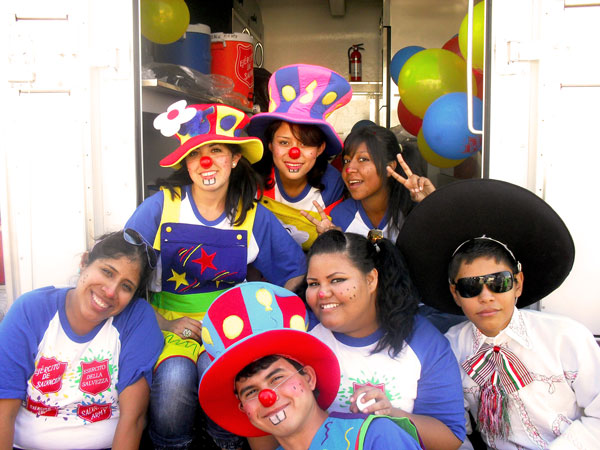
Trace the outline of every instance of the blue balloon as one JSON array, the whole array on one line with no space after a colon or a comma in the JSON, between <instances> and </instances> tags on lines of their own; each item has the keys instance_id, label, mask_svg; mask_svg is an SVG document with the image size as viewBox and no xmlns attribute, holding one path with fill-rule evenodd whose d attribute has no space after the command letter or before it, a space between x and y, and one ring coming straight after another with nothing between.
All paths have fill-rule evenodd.
<instances>
[{"instance_id":1,"label":"blue balloon","mask_svg":"<svg viewBox=\"0 0 600 450\"><path fill-rule=\"evenodd\" d=\"M447 159L462 159L467 158L481 150L482 140L481 135L475 135L468 130L467 119L467 94L463 92L456 92L443 95L434 101L428 108L423 119L422 130L426 142L435 153ZM475 129L482 129L482 101L476 97L472 97L473 107L473 125Z\"/></svg>"},{"instance_id":2,"label":"blue balloon","mask_svg":"<svg viewBox=\"0 0 600 450\"><path fill-rule=\"evenodd\" d=\"M390 66L390 70L392 79L395 84L397 84L399 74L403 66L408 59L412 56L420 51L425 50L425 47L415 46L407 46L396 52L391 61Z\"/></svg>"}]
</instances>

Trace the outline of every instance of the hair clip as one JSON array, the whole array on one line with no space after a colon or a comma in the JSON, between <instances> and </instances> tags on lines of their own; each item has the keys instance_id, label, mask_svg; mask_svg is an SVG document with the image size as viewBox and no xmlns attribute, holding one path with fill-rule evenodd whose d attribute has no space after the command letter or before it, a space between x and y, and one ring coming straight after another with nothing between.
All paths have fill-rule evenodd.
<instances>
[{"instance_id":1,"label":"hair clip","mask_svg":"<svg viewBox=\"0 0 600 450\"><path fill-rule=\"evenodd\" d=\"M378 254L380 252L380 248L378 244L378 241L382 240L384 238L383 231L383 230L378 229L374 228L369 231L367 237L368 241L374 246Z\"/></svg>"}]
</instances>

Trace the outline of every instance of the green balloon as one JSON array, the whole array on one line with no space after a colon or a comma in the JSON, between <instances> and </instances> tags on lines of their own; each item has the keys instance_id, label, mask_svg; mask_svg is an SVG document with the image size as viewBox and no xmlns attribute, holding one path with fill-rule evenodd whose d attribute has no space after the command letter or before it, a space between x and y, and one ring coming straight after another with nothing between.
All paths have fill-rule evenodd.
<instances>
[{"instance_id":1,"label":"green balloon","mask_svg":"<svg viewBox=\"0 0 600 450\"><path fill-rule=\"evenodd\" d=\"M169 44L174 42L181 38L186 31L189 24L190 18L189 10L184 0L141 0L140 11L142 35L153 42L160 44Z\"/></svg>"},{"instance_id":2,"label":"green balloon","mask_svg":"<svg viewBox=\"0 0 600 450\"><path fill-rule=\"evenodd\" d=\"M472 34L473 51L472 62L473 68L483 70L484 59L485 31L485 2L481 2L474 6L473 11L473 36ZM460 51L465 59L467 56L467 47L468 41L467 37L468 17L467 13L461 24L459 31L459 43Z\"/></svg>"},{"instance_id":3,"label":"green balloon","mask_svg":"<svg viewBox=\"0 0 600 450\"><path fill-rule=\"evenodd\" d=\"M423 118L427 109L431 103L443 95L454 92L467 92L466 63L464 59L449 50L434 48L420 51L407 60L400 72L398 79L398 88L401 99L406 108L414 115ZM476 86L475 78L473 77L473 86Z\"/></svg>"}]
</instances>

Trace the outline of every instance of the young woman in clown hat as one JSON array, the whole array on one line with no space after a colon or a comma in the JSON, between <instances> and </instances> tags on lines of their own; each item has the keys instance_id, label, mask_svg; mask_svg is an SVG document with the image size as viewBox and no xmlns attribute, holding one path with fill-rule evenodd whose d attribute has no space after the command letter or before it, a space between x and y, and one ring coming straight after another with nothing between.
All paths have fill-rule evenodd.
<instances>
[{"instance_id":1,"label":"young woman in clown hat","mask_svg":"<svg viewBox=\"0 0 600 450\"><path fill-rule=\"evenodd\" d=\"M149 434L156 448L174 447L187 448L193 439L199 377L207 361L201 344L202 319L208 307L220 292L245 280L247 265L253 263L271 283L292 288L306 271L302 250L269 211L257 203L257 187L261 182L250 165L261 158L263 150L261 140L241 135L249 120L243 112L223 104L187 105L185 101L178 101L155 119L154 125L163 135L176 137L179 141L178 148L159 162L161 166L174 168L175 172L167 178L156 182L162 187L160 192L146 199L137 209L127 223L127 227L135 229L160 252L157 274L153 281L151 301L165 338L165 347L158 361L151 390ZM209 433L221 447L233 448L243 442L228 434L222 435L209 427Z\"/></svg>"},{"instance_id":2,"label":"young woman in clown hat","mask_svg":"<svg viewBox=\"0 0 600 450\"><path fill-rule=\"evenodd\" d=\"M299 214L299 210L312 211L318 217L314 201L326 208L342 198L344 187L339 171L327 162L342 151L342 143L335 129L325 120L331 113L349 102L352 95L351 87L347 80L332 70L319 66L298 64L283 67L274 72L269 81L269 111L252 116L248 129L248 135L259 137L268 149L260 162L255 165L256 170L264 177L265 187L263 203L282 220L297 241L307 250L316 236L315 228Z\"/></svg>"}]
</instances>

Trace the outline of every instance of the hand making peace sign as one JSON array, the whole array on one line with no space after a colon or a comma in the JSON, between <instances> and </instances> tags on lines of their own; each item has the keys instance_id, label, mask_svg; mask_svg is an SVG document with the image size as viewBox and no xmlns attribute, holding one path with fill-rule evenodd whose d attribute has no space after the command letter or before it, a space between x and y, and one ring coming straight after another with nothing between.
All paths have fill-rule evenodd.
<instances>
[{"instance_id":1,"label":"hand making peace sign","mask_svg":"<svg viewBox=\"0 0 600 450\"><path fill-rule=\"evenodd\" d=\"M312 201L317 210L321 218L321 220L316 219L316 218L305 211L301 210L301 214L315 226L317 231L319 235L329 230L334 229L341 230L341 228L336 226L329 218L322 207L317 201Z\"/></svg>"},{"instance_id":2,"label":"hand making peace sign","mask_svg":"<svg viewBox=\"0 0 600 450\"><path fill-rule=\"evenodd\" d=\"M401 175L394 171L392 167L388 166L386 168L387 172L407 189L410 191L411 199L415 202L419 202L421 201L430 194L435 191L435 187L428 178L419 176L413 173L405 161L400 153L397 154L397 159L407 178L402 177Z\"/></svg>"}]
</instances>

